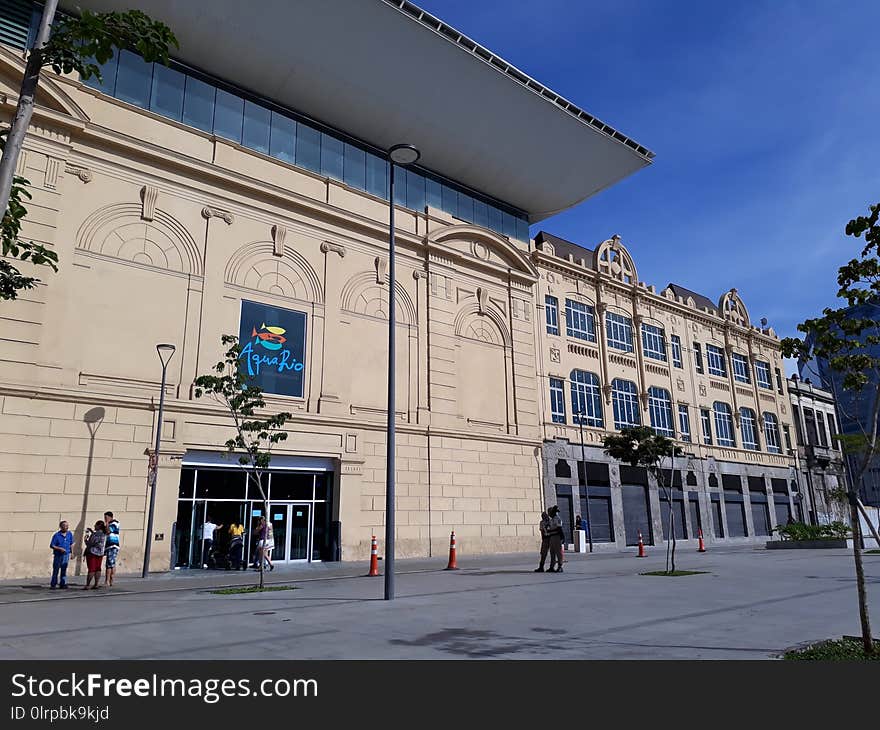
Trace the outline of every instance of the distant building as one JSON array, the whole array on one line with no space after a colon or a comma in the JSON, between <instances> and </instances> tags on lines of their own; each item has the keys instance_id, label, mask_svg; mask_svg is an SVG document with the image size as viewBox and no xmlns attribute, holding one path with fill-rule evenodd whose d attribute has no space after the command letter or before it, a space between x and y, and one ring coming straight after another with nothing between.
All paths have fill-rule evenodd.
<instances>
[{"instance_id":1,"label":"distant building","mask_svg":"<svg viewBox=\"0 0 880 730\"><path fill-rule=\"evenodd\" d=\"M786 446L791 428L790 404L783 383L780 343L772 329L752 324L747 309L735 289L724 292L716 302L673 283L658 291L640 278L632 257L617 235L590 249L541 231L531 256L538 271L539 316L545 321L539 331L539 377L543 395L542 422L545 501L559 504L564 522L571 525L578 513L591 523L594 549L617 549L637 543L639 531L647 544L660 542L669 531L669 506L657 484L641 469L618 463L603 453L603 437L627 426L646 425L676 441L686 455L676 459L672 475L675 533L678 540L695 540L701 529L706 541L765 542L772 527L800 514L801 500L793 455Z\"/></svg>"},{"instance_id":2,"label":"distant building","mask_svg":"<svg viewBox=\"0 0 880 730\"><path fill-rule=\"evenodd\" d=\"M880 384L880 377L868 375L872 380L860 391L856 392L844 389L842 376L833 370L825 359L813 357L798 364L800 377L805 383L808 379L815 384L830 391L834 397L842 434L859 434L869 430L871 417ZM875 457L859 488L861 500L866 505L880 507L880 458ZM849 315L853 318L868 318L880 321L880 303L869 303L850 308ZM880 358L880 345L876 344L867 346L866 350L873 358ZM850 473L857 474L857 456L849 456L850 464ZM809 346L812 339L808 336L806 341Z\"/></svg>"},{"instance_id":3,"label":"distant building","mask_svg":"<svg viewBox=\"0 0 880 730\"><path fill-rule=\"evenodd\" d=\"M839 442L834 438L839 432L838 421L833 394L828 390L815 386L809 378L803 381L796 374L786 381L791 402L796 442L798 475L806 495L807 517L810 522L823 524L837 520L849 522L848 506L840 498L840 489L845 489L847 482L844 458Z\"/></svg>"}]
</instances>

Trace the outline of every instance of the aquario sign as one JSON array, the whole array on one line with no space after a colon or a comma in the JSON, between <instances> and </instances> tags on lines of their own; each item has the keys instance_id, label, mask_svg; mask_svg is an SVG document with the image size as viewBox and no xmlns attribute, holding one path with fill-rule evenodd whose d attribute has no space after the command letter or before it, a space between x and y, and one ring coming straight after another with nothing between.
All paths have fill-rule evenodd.
<instances>
[{"instance_id":1,"label":"aquario sign","mask_svg":"<svg viewBox=\"0 0 880 730\"><path fill-rule=\"evenodd\" d=\"M306 313L243 300L241 306L239 341L241 346L240 365L245 374L266 393L302 397L304 393Z\"/></svg>"}]
</instances>

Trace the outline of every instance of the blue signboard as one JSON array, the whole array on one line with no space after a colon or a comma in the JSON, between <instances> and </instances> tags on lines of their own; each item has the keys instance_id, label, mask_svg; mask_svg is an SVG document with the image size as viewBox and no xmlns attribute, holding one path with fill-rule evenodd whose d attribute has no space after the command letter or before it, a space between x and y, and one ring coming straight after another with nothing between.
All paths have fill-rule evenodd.
<instances>
[{"instance_id":1,"label":"blue signboard","mask_svg":"<svg viewBox=\"0 0 880 730\"><path fill-rule=\"evenodd\" d=\"M306 317L305 313L250 301L242 300L239 340L242 349L240 357L242 371L252 379L252 383L267 393L299 397L303 397L304 392Z\"/></svg>"}]
</instances>

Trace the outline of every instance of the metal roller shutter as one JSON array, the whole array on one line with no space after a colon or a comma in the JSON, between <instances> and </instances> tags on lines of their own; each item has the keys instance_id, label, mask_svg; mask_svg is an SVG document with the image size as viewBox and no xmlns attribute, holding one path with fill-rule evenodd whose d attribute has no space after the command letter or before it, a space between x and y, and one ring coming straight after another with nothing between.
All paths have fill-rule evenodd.
<instances>
[{"instance_id":1,"label":"metal roller shutter","mask_svg":"<svg viewBox=\"0 0 880 730\"><path fill-rule=\"evenodd\" d=\"M697 537L698 531L702 529L702 523L699 505L699 499L696 492L689 492L688 498L691 522L691 528L694 534L690 536L693 538Z\"/></svg>"},{"instance_id":2,"label":"metal roller shutter","mask_svg":"<svg viewBox=\"0 0 880 730\"><path fill-rule=\"evenodd\" d=\"M681 490L672 490L672 510L674 514L674 519L675 535L676 539L686 539L685 508L683 496ZM661 519L663 530L663 540L669 539L669 524L670 520L669 516L670 510L665 491L661 489L659 494L660 498L660 503Z\"/></svg>"},{"instance_id":3,"label":"metal roller shutter","mask_svg":"<svg viewBox=\"0 0 880 730\"><path fill-rule=\"evenodd\" d=\"M653 544L653 538L649 516L648 489L642 485L621 485L626 541L626 545L638 545L638 533L640 530L645 544Z\"/></svg>"}]
</instances>

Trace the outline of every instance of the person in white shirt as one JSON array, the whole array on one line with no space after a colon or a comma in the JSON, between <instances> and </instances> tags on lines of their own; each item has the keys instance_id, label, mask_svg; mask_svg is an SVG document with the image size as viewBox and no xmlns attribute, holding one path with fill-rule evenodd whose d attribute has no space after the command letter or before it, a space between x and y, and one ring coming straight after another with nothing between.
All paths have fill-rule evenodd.
<instances>
[{"instance_id":1,"label":"person in white shirt","mask_svg":"<svg viewBox=\"0 0 880 730\"><path fill-rule=\"evenodd\" d=\"M205 522L202 527L202 534L203 548L202 552L203 560L203 568L208 568L208 560L214 540L214 535L216 530L222 528L222 525L218 525L212 522L211 517L207 516Z\"/></svg>"}]
</instances>

